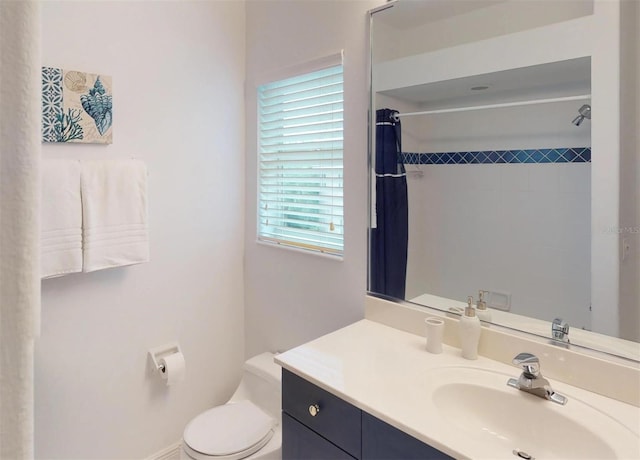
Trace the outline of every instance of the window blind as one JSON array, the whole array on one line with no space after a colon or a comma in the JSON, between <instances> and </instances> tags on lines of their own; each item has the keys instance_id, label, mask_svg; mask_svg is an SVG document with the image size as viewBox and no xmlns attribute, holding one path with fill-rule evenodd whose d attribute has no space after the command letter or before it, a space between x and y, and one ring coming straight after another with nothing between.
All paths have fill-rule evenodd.
<instances>
[{"instance_id":1,"label":"window blind","mask_svg":"<svg viewBox=\"0 0 640 460\"><path fill-rule=\"evenodd\" d=\"M343 206L343 69L341 65L261 85L258 89L259 162L258 236L259 240L338 255L342 255L344 229Z\"/></svg>"}]
</instances>

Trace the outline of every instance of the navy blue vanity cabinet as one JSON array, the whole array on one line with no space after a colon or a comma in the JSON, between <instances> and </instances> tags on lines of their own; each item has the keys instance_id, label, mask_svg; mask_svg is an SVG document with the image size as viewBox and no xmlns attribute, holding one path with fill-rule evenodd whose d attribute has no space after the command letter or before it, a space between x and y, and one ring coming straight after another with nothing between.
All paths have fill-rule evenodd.
<instances>
[{"instance_id":1,"label":"navy blue vanity cabinet","mask_svg":"<svg viewBox=\"0 0 640 460\"><path fill-rule=\"evenodd\" d=\"M413 460L422 460L431 459L438 460L451 459L453 458L396 428L380 420L365 412L362 412L362 460L388 460L392 459Z\"/></svg>"},{"instance_id":2,"label":"navy blue vanity cabinet","mask_svg":"<svg viewBox=\"0 0 640 460\"><path fill-rule=\"evenodd\" d=\"M282 423L283 433L282 456L283 460L400 460L452 459L445 454L361 410L289 371L282 369Z\"/></svg>"},{"instance_id":3,"label":"navy blue vanity cabinet","mask_svg":"<svg viewBox=\"0 0 640 460\"><path fill-rule=\"evenodd\" d=\"M330 444L357 459L361 458L361 411L343 400L290 372L283 369L282 382L283 438L283 460L320 459L334 459L337 455L324 456L319 452L306 452L306 455L293 455L294 452L300 452L299 448L294 446L300 442L294 437L299 436L299 431L294 431L292 423L288 422L289 428L284 424L284 420L287 415Z\"/></svg>"},{"instance_id":4,"label":"navy blue vanity cabinet","mask_svg":"<svg viewBox=\"0 0 640 460\"><path fill-rule=\"evenodd\" d=\"M355 460L353 457L290 416L283 412L282 417L283 442L282 449L282 456L283 460Z\"/></svg>"}]
</instances>

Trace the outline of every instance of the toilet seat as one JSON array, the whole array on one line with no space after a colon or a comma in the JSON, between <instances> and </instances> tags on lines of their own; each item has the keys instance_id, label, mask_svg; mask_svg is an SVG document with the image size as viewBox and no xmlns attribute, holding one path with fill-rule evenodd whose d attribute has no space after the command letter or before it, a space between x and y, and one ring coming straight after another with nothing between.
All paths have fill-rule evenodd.
<instances>
[{"instance_id":1,"label":"toilet seat","mask_svg":"<svg viewBox=\"0 0 640 460\"><path fill-rule=\"evenodd\" d=\"M188 455L197 460L238 460L246 457L256 452L266 445L273 435L277 421L268 415L251 401L244 400L215 407L206 411L195 418L185 427L183 438L183 446Z\"/></svg>"}]
</instances>

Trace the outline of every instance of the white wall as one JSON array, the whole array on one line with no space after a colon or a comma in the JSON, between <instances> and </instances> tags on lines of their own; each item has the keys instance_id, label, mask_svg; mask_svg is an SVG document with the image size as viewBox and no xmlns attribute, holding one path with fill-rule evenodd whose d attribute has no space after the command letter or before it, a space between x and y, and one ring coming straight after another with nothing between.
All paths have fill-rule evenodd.
<instances>
[{"instance_id":1,"label":"white wall","mask_svg":"<svg viewBox=\"0 0 640 460\"><path fill-rule=\"evenodd\" d=\"M43 65L113 75L114 99L114 143L109 146L44 144L43 157L109 158L134 157L146 162L149 171L151 263L43 281L42 334L36 345L36 457L41 458L143 458L179 440L186 422L200 411L226 400L236 385L244 355L242 248L244 185L244 117L243 94L245 34L243 2L43 2ZM169 388L148 371L147 349L176 340L181 344L187 363L187 380Z\"/></svg>"},{"instance_id":2,"label":"white wall","mask_svg":"<svg viewBox=\"0 0 640 460\"><path fill-rule=\"evenodd\" d=\"M280 1L247 1L247 63L246 126L247 130L245 260L245 325L247 356L265 350L281 350L289 348L362 318L364 314L364 293L366 289L367 251L367 111L368 107L367 40L368 10L382 3L378 1L358 1L318 0L296 2ZM255 82L266 73L336 53L341 49L345 51L344 73L345 77L344 171L345 179L345 242L344 261L338 261L315 255L256 244L256 112Z\"/></svg>"}]
</instances>

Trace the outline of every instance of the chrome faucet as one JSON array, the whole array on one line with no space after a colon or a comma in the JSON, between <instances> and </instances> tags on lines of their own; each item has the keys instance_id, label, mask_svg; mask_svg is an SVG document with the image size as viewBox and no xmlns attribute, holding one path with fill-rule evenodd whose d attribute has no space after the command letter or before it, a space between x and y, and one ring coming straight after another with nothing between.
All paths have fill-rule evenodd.
<instances>
[{"instance_id":1,"label":"chrome faucet","mask_svg":"<svg viewBox=\"0 0 640 460\"><path fill-rule=\"evenodd\" d=\"M569 324L561 318L555 318L552 323L552 337L554 340L569 343L569 337L568 339L569 331Z\"/></svg>"},{"instance_id":2,"label":"chrome faucet","mask_svg":"<svg viewBox=\"0 0 640 460\"><path fill-rule=\"evenodd\" d=\"M540 370L540 366L538 357L529 353L521 353L513 358L512 363L517 366L521 367L523 372L518 379L512 378L508 380L507 385L543 398L562 405L566 404L567 398L562 395L557 393L552 389L548 380L541 375Z\"/></svg>"}]
</instances>

